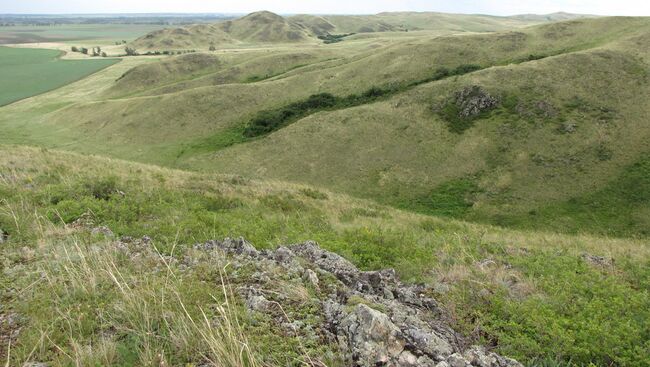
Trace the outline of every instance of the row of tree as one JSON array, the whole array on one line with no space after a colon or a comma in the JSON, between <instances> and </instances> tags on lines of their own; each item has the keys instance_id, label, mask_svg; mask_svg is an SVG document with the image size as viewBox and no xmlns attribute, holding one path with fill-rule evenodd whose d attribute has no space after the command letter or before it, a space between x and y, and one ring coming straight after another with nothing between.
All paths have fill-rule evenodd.
<instances>
[{"instance_id":1,"label":"row of tree","mask_svg":"<svg viewBox=\"0 0 650 367\"><path fill-rule=\"evenodd\" d=\"M90 49L83 47L72 46L71 49L72 52L76 52L95 57L101 56L102 57L107 57L106 52L102 51L101 47L94 47ZM180 50L178 51L149 51L143 54L142 55L177 55L196 52L196 50ZM135 48L127 46L124 48L125 54L119 56L137 56L141 55Z\"/></svg>"}]
</instances>

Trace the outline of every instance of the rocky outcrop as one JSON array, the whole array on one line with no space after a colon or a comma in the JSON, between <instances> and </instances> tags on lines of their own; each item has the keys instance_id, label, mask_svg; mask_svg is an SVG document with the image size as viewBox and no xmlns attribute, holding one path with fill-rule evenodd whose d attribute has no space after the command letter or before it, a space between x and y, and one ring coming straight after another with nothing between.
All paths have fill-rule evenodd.
<instances>
[{"instance_id":1,"label":"rocky outcrop","mask_svg":"<svg viewBox=\"0 0 650 367\"><path fill-rule=\"evenodd\" d=\"M209 242L195 245L195 250L225 253L235 268L253 267L257 270L252 277L256 283L252 285L248 282L238 289L250 311L269 315L279 324L296 333L304 332L310 335L324 335L327 342L336 344L345 355L345 359L351 365L360 367L381 366L466 367L470 366L491 367L521 366L518 362L487 351L479 347L467 347L462 337L451 328L437 302L429 296L431 290L425 286L403 284L392 269L377 271L361 271L343 257L322 249L314 241L282 247L272 251L258 251L251 244L240 238ZM297 287L311 287L316 295L311 301L319 306L319 315L303 315L304 319L288 320L283 309L291 307L290 297L282 294L282 289L266 290L265 285L273 283L273 276L286 278ZM308 322L315 317L321 321L314 325ZM274 299L268 299L272 294Z\"/></svg>"},{"instance_id":2,"label":"rocky outcrop","mask_svg":"<svg viewBox=\"0 0 650 367\"><path fill-rule=\"evenodd\" d=\"M469 118L477 116L484 112L488 111L497 107L499 103L499 100L485 91L482 87L474 85L465 88L455 94L455 103L458 109L458 117L463 118Z\"/></svg>"}]
</instances>

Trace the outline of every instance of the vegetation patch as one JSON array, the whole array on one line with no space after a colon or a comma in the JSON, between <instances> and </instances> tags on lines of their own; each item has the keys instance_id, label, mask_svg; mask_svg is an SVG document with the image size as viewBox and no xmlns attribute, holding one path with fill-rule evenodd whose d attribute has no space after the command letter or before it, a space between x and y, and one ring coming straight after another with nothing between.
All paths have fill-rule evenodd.
<instances>
[{"instance_id":1,"label":"vegetation patch","mask_svg":"<svg viewBox=\"0 0 650 367\"><path fill-rule=\"evenodd\" d=\"M453 76L466 74L481 69L478 65L466 64L451 70L444 68L437 69L431 77L402 86L372 87L361 94L353 94L343 97L335 96L329 93L322 93L309 96L306 100L292 103L286 106L271 110L261 111L248 123L244 130L244 136L249 138L261 136L268 134L314 113L321 111L327 111L338 110L372 103L419 85Z\"/></svg>"},{"instance_id":2,"label":"vegetation patch","mask_svg":"<svg viewBox=\"0 0 650 367\"><path fill-rule=\"evenodd\" d=\"M420 212L432 215L452 217L461 217L471 209L476 195L481 192L478 186L477 179L473 178L464 178L453 180L443 183L427 194L416 199L406 202L401 205L406 208Z\"/></svg>"},{"instance_id":3,"label":"vegetation patch","mask_svg":"<svg viewBox=\"0 0 650 367\"><path fill-rule=\"evenodd\" d=\"M626 167L620 175L603 188L595 192L573 198L561 203L555 204L535 210L527 215L510 219L514 225L529 228L542 226L570 233L589 232L612 236L650 236L650 221L647 209L650 205L650 155L645 155L635 163ZM597 151L598 159L604 160L609 159L610 152L604 148L599 147Z\"/></svg>"},{"instance_id":4,"label":"vegetation patch","mask_svg":"<svg viewBox=\"0 0 650 367\"><path fill-rule=\"evenodd\" d=\"M318 35L318 39L323 40L325 44L329 44L336 43L343 41L344 39L345 38L357 34L355 33L349 33L345 34L330 34L319 36Z\"/></svg>"}]
</instances>

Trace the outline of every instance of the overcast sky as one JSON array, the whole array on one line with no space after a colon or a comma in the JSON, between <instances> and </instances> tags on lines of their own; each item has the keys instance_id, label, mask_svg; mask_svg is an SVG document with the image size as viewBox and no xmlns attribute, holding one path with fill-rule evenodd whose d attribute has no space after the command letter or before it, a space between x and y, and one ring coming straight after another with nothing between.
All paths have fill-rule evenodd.
<instances>
[{"instance_id":1,"label":"overcast sky","mask_svg":"<svg viewBox=\"0 0 650 367\"><path fill-rule=\"evenodd\" d=\"M163 12L200 13L245 13L261 10L269 10L274 12L287 14L300 13L325 14L371 14L386 11L428 11L506 15L529 13L543 14L561 11L576 13L607 15L650 15L650 0L510 0L354 0L168 0L0 0L0 13L57 13L61 14L82 13L159 13Z\"/></svg>"}]
</instances>

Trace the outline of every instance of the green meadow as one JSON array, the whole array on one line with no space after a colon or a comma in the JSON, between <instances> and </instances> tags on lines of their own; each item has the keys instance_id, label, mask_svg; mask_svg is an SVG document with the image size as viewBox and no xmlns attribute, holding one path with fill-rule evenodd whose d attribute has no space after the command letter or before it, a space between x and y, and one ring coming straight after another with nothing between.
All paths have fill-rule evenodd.
<instances>
[{"instance_id":1,"label":"green meadow","mask_svg":"<svg viewBox=\"0 0 650 367\"><path fill-rule=\"evenodd\" d=\"M112 59L90 60L59 60L61 52L56 50L0 47L0 80L2 80L2 87L0 91L0 105L4 105L55 89L85 77L111 65L115 64L118 60Z\"/></svg>"}]
</instances>

